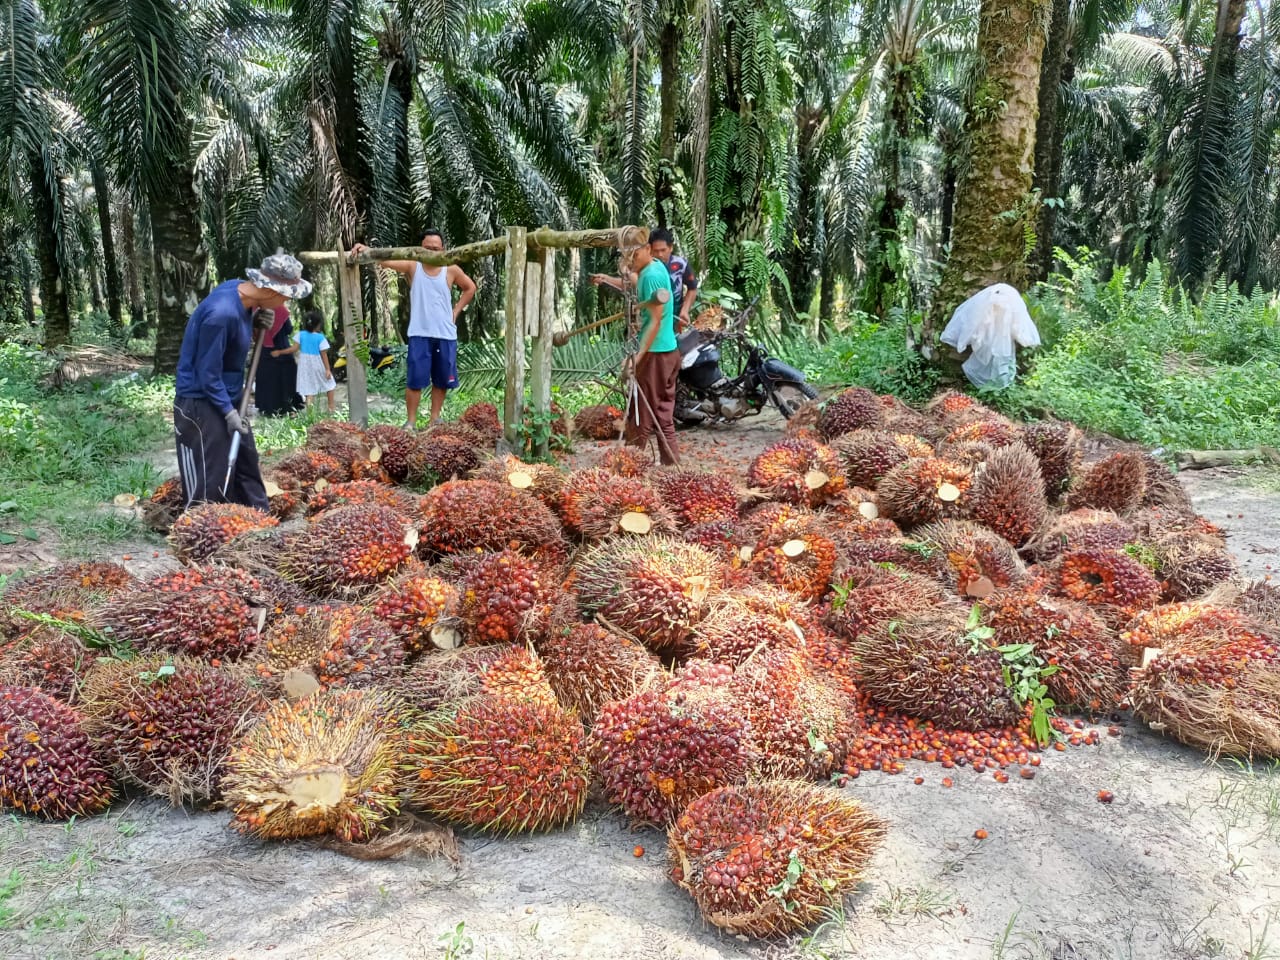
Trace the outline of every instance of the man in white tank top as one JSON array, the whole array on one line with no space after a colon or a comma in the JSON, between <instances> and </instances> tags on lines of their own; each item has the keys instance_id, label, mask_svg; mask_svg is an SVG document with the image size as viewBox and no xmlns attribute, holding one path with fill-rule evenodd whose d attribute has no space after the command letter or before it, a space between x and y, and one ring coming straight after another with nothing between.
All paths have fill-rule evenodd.
<instances>
[{"instance_id":1,"label":"man in white tank top","mask_svg":"<svg viewBox=\"0 0 1280 960\"><path fill-rule=\"evenodd\" d=\"M392 260L379 265L405 275L409 285L411 311L408 338L406 398L407 427L415 430L422 389L431 388L430 425L438 424L447 391L458 386L456 358L457 318L474 297L476 285L459 266L429 267L416 261ZM439 252L445 249L441 231L431 229L426 232L421 244L427 250ZM460 293L456 305L452 301L452 290L456 286ZM351 250L356 254L368 248L357 243Z\"/></svg>"}]
</instances>

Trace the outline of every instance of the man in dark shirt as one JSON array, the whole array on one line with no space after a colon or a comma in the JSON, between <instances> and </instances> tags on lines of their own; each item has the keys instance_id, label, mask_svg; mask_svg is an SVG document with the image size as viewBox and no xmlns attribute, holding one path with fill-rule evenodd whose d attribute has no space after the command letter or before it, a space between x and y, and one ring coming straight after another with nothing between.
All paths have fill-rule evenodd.
<instances>
[{"instance_id":1,"label":"man in dark shirt","mask_svg":"<svg viewBox=\"0 0 1280 960\"><path fill-rule=\"evenodd\" d=\"M265 258L260 269L246 269L247 280L228 280L215 287L191 314L186 327L179 356L175 387L174 422L179 468L186 507L199 502L234 502L266 511L269 507L252 433L237 409L245 386L244 369L256 326L270 327L275 307L310 294L311 284L301 278L301 262L282 252ZM232 438L237 432L243 437L233 473L224 493Z\"/></svg>"}]
</instances>

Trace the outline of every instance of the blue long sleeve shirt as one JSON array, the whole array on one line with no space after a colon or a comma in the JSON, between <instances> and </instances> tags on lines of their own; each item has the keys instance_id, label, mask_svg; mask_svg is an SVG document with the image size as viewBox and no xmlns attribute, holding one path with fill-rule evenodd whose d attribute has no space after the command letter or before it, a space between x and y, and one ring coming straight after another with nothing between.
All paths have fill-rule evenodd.
<instances>
[{"instance_id":1,"label":"blue long sleeve shirt","mask_svg":"<svg viewBox=\"0 0 1280 960\"><path fill-rule=\"evenodd\" d=\"M177 368L175 390L177 397L209 400L224 415L234 408L233 400L239 396L243 388L245 360L252 343L252 312L243 305L237 292L241 280L233 279L217 285L193 312L186 325Z\"/></svg>"}]
</instances>

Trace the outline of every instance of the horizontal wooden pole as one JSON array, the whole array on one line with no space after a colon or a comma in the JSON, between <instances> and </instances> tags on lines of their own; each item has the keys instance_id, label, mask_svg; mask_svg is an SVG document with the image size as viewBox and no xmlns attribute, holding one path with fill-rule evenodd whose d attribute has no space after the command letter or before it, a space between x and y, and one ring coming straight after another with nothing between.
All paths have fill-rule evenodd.
<instances>
[{"instance_id":1,"label":"horizontal wooden pole","mask_svg":"<svg viewBox=\"0 0 1280 960\"><path fill-rule=\"evenodd\" d=\"M506 236L471 243L444 251L429 251L419 246L369 248L354 256L348 253L348 262L361 265L378 263L390 260L410 260L433 266L447 266L466 262L484 257L505 254L508 241ZM526 233L526 243L530 250L580 248L635 247L647 243L647 229L626 225L620 228L576 231L558 231L545 227ZM298 256L302 262L309 265L337 265L338 253L334 251L303 251Z\"/></svg>"}]
</instances>

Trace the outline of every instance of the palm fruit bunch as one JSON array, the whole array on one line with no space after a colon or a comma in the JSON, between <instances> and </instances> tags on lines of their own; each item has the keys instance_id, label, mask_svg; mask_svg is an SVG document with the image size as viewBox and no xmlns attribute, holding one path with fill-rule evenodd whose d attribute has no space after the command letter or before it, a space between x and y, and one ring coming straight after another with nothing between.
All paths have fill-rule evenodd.
<instances>
[{"instance_id":1,"label":"palm fruit bunch","mask_svg":"<svg viewBox=\"0 0 1280 960\"><path fill-rule=\"evenodd\" d=\"M287 539L280 558L280 572L287 579L318 595L335 596L368 588L384 581L405 565L413 555L418 536L415 526L406 516L388 507L368 505L335 507L319 515L305 528Z\"/></svg>"},{"instance_id":2,"label":"palm fruit bunch","mask_svg":"<svg viewBox=\"0 0 1280 960\"><path fill-rule=\"evenodd\" d=\"M1021 713L1004 681L1001 654L970 627L966 609L959 604L912 612L858 637L852 644L860 664L861 687L877 704L905 714L963 730L979 730L1017 723Z\"/></svg>"},{"instance_id":3,"label":"palm fruit bunch","mask_svg":"<svg viewBox=\"0 0 1280 960\"><path fill-rule=\"evenodd\" d=\"M331 484L317 484L306 507L309 518L330 509L341 506L368 505L387 507L405 515L416 514L417 498L398 488L370 480L358 480Z\"/></svg>"},{"instance_id":4,"label":"palm fruit bunch","mask_svg":"<svg viewBox=\"0 0 1280 960\"><path fill-rule=\"evenodd\" d=\"M350 463L343 461L332 455L316 450L303 448L275 463L274 468L276 475L291 476L304 486L308 486L323 478L328 483L345 482L351 480Z\"/></svg>"},{"instance_id":5,"label":"palm fruit bunch","mask_svg":"<svg viewBox=\"0 0 1280 960\"><path fill-rule=\"evenodd\" d=\"M378 462L387 472L393 482L402 483L406 479L409 459L417 444L417 440L413 433L401 427L389 424L380 424L370 427L365 433L370 444L377 447L380 454Z\"/></svg>"},{"instance_id":6,"label":"palm fruit bunch","mask_svg":"<svg viewBox=\"0 0 1280 960\"><path fill-rule=\"evenodd\" d=\"M995 410L958 391L947 390L934 397L924 408L925 415L932 418L940 424L946 433L969 423L987 420L997 420L1004 419Z\"/></svg>"},{"instance_id":7,"label":"palm fruit bunch","mask_svg":"<svg viewBox=\"0 0 1280 960\"><path fill-rule=\"evenodd\" d=\"M1195 512L1189 493L1166 464L1150 454L1143 453L1141 457L1144 469L1145 490L1142 501L1142 507L1157 508L1173 513L1193 517Z\"/></svg>"},{"instance_id":8,"label":"palm fruit bunch","mask_svg":"<svg viewBox=\"0 0 1280 960\"><path fill-rule=\"evenodd\" d=\"M642 645L613 633L594 623L572 623L550 632L539 645L541 659L548 679L558 701L579 716L589 728L604 703L627 698L659 680L661 672L657 659Z\"/></svg>"},{"instance_id":9,"label":"palm fruit bunch","mask_svg":"<svg viewBox=\"0 0 1280 960\"><path fill-rule=\"evenodd\" d=\"M751 755L751 736L749 726L727 688L733 672L726 666L686 669L664 687L653 687L602 707L588 737L588 754L608 801L621 807L633 821L656 824L671 822L692 800L717 787L740 782L746 776Z\"/></svg>"},{"instance_id":10,"label":"palm fruit bunch","mask_svg":"<svg viewBox=\"0 0 1280 960\"><path fill-rule=\"evenodd\" d=\"M526 463L511 454L485 462L472 473L472 478L506 485L516 490L530 494L552 509L557 511L566 476L555 467L545 463Z\"/></svg>"},{"instance_id":11,"label":"palm fruit bunch","mask_svg":"<svg viewBox=\"0 0 1280 960\"><path fill-rule=\"evenodd\" d=\"M548 627L552 611L560 593L549 572L537 561L510 550L481 555L468 565L459 590L458 615L467 628L467 636L475 642L484 644L524 642L535 639Z\"/></svg>"},{"instance_id":12,"label":"palm fruit bunch","mask_svg":"<svg viewBox=\"0 0 1280 960\"><path fill-rule=\"evenodd\" d=\"M445 555L510 548L535 555L551 558L563 557L567 551L560 524L544 503L536 498L505 484L481 480L447 482L429 491L421 500L419 549L425 558L431 554Z\"/></svg>"},{"instance_id":13,"label":"palm fruit bunch","mask_svg":"<svg viewBox=\"0 0 1280 960\"><path fill-rule=\"evenodd\" d=\"M502 435L503 429L496 407L493 403L485 402L475 402L468 406L461 414L458 419L459 423L474 430L482 436L489 445L493 444Z\"/></svg>"},{"instance_id":14,"label":"palm fruit bunch","mask_svg":"<svg viewBox=\"0 0 1280 960\"><path fill-rule=\"evenodd\" d=\"M813 600L821 598L829 589L837 560L836 546L831 539L823 535L821 526L812 520L796 519L782 521L766 530L757 542L749 563L751 570L764 580L780 587L802 599Z\"/></svg>"},{"instance_id":15,"label":"palm fruit bunch","mask_svg":"<svg viewBox=\"0 0 1280 960\"><path fill-rule=\"evenodd\" d=\"M201 503L186 511L173 524L168 538L177 558L187 562L194 562L206 559L220 547L246 532L276 527L279 522L275 517L256 509L237 504Z\"/></svg>"},{"instance_id":16,"label":"palm fruit bunch","mask_svg":"<svg viewBox=\"0 0 1280 960\"><path fill-rule=\"evenodd\" d=\"M973 470L985 463L995 452L997 448L991 445L976 441L940 444L937 449L937 456L964 467Z\"/></svg>"},{"instance_id":17,"label":"palm fruit bunch","mask_svg":"<svg viewBox=\"0 0 1280 960\"><path fill-rule=\"evenodd\" d=\"M574 435L600 441L615 439L622 433L624 412L613 405L599 404L585 407L573 416L573 431Z\"/></svg>"},{"instance_id":18,"label":"palm fruit bunch","mask_svg":"<svg viewBox=\"0 0 1280 960\"><path fill-rule=\"evenodd\" d=\"M1003 417L989 419L977 420L959 426L947 433L941 444L949 447L970 444L979 444L998 449L1019 441L1021 432L1015 424Z\"/></svg>"},{"instance_id":19,"label":"palm fruit bunch","mask_svg":"<svg viewBox=\"0 0 1280 960\"><path fill-rule=\"evenodd\" d=\"M10 580L0 595L0 638L14 638L28 631L32 621L16 611L49 616L62 620L78 622L84 621L90 610L105 598L136 585L135 579L120 564L92 561L64 563L45 571Z\"/></svg>"},{"instance_id":20,"label":"palm fruit bunch","mask_svg":"<svg viewBox=\"0 0 1280 960\"><path fill-rule=\"evenodd\" d=\"M972 470L969 466L936 457L910 459L888 471L876 486L877 502L882 516L893 520L905 529L939 520L960 518L968 508L968 496L972 481Z\"/></svg>"},{"instance_id":21,"label":"palm fruit bunch","mask_svg":"<svg viewBox=\"0 0 1280 960\"><path fill-rule=\"evenodd\" d=\"M850 746L860 734L857 702L842 692L834 679L818 675L811 659L795 646L764 648L736 669L729 689L747 719L753 750L749 773L753 779L822 779L843 768Z\"/></svg>"},{"instance_id":22,"label":"palm fruit bunch","mask_svg":"<svg viewBox=\"0 0 1280 960\"><path fill-rule=\"evenodd\" d=\"M1110 511L1085 508L1065 513L1055 518L1035 541L1028 545L1026 552L1041 562L1052 561L1065 552L1076 550L1122 550L1137 537L1133 525Z\"/></svg>"},{"instance_id":23,"label":"palm fruit bunch","mask_svg":"<svg viewBox=\"0 0 1280 960\"><path fill-rule=\"evenodd\" d=\"M305 449L327 455L338 461L347 473L351 473L354 465L358 463L368 463L374 444L359 425L347 421L323 420L309 426ZM355 478L347 476L343 480Z\"/></svg>"},{"instance_id":24,"label":"palm fruit bunch","mask_svg":"<svg viewBox=\"0 0 1280 960\"><path fill-rule=\"evenodd\" d=\"M0 645L0 683L15 686L32 686L66 703L75 703L85 676L94 664L96 656L75 633L51 625L39 624L32 626L14 640Z\"/></svg>"},{"instance_id":25,"label":"palm fruit bunch","mask_svg":"<svg viewBox=\"0 0 1280 960\"><path fill-rule=\"evenodd\" d=\"M1142 562L1122 551L1086 549L1065 553L1047 573L1050 590L1057 595L1087 603L1109 622L1118 623L1140 610L1156 603L1161 595L1161 584Z\"/></svg>"},{"instance_id":26,"label":"palm fruit bunch","mask_svg":"<svg viewBox=\"0 0 1280 960\"><path fill-rule=\"evenodd\" d=\"M110 804L115 790L102 758L86 734L79 714L67 704L33 687L0 684L0 810L14 811L52 821L96 815Z\"/></svg>"},{"instance_id":27,"label":"palm fruit bunch","mask_svg":"<svg viewBox=\"0 0 1280 960\"><path fill-rule=\"evenodd\" d=\"M672 510L680 524L687 527L705 523L738 519L738 493L732 481L726 476L708 471L677 468L665 468L653 472L648 480L666 506Z\"/></svg>"},{"instance_id":28,"label":"palm fruit bunch","mask_svg":"<svg viewBox=\"0 0 1280 960\"><path fill-rule=\"evenodd\" d=\"M290 839L329 835L347 843L370 840L399 809L399 794L405 778L401 771L407 738L396 716L395 705L386 695L371 690L322 691L301 701L277 701L234 746L226 762L222 786L224 804L232 810L232 828L260 839Z\"/></svg>"},{"instance_id":29,"label":"palm fruit bunch","mask_svg":"<svg viewBox=\"0 0 1280 960\"><path fill-rule=\"evenodd\" d=\"M969 521L943 521L918 528L916 535L918 541L935 551L936 556L946 562L945 580L959 596L982 598L997 588L1010 586L1026 579L1026 566L1008 541L982 526Z\"/></svg>"},{"instance_id":30,"label":"palm fruit bunch","mask_svg":"<svg viewBox=\"0 0 1280 960\"><path fill-rule=\"evenodd\" d=\"M941 584L934 579L891 564L884 565L872 563L847 568L829 606L823 613L823 621L826 627L842 638L851 641L913 611L925 609L945 603L948 597Z\"/></svg>"},{"instance_id":31,"label":"palm fruit bunch","mask_svg":"<svg viewBox=\"0 0 1280 960\"><path fill-rule=\"evenodd\" d=\"M306 608L283 618L267 630L255 659L254 668L258 677L268 683L273 692L277 689L294 700L318 690L339 687L365 687L378 685L402 673L406 650L389 626L365 611L349 606Z\"/></svg>"},{"instance_id":32,"label":"palm fruit bunch","mask_svg":"<svg viewBox=\"0 0 1280 960\"><path fill-rule=\"evenodd\" d=\"M854 386L831 398L822 407L818 425L822 437L828 442L856 430L878 430L883 424L885 411L879 397L868 389Z\"/></svg>"},{"instance_id":33,"label":"palm fruit bunch","mask_svg":"<svg viewBox=\"0 0 1280 960\"><path fill-rule=\"evenodd\" d=\"M120 777L168 799L174 804L215 799L223 764L235 737L265 705L260 694L237 676L195 659L181 656L165 657L150 655L127 661L115 660L100 662L88 676L82 694L81 706L87 732Z\"/></svg>"},{"instance_id":34,"label":"palm fruit bunch","mask_svg":"<svg viewBox=\"0 0 1280 960\"><path fill-rule=\"evenodd\" d=\"M711 597L708 606L708 613L696 626L687 647L691 656L734 667L744 662L759 650L798 647L802 639L799 627L778 610L761 608L735 592L726 591Z\"/></svg>"},{"instance_id":35,"label":"palm fruit bunch","mask_svg":"<svg viewBox=\"0 0 1280 960\"><path fill-rule=\"evenodd\" d=\"M790 503L815 507L835 497L844 487L846 483L839 455L831 447L808 440L793 437L771 445L754 458L748 469L748 482L768 497Z\"/></svg>"},{"instance_id":36,"label":"palm fruit bunch","mask_svg":"<svg viewBox=\"0 0 1280 960\"><path fill-rule=\"evenodd\" d=\"M879 397L884 415L881 429L897 434L914 435L918 438L936 434L940 436L936 424L929 418L913 408L897 397L890 394L884 394Z\"/></svg>"},{"instance_id":37,"label":"palm fruit bunch","mask_svg":"<svg viewBox=\"0 0 1280 960\"><path fill-rule=\"evenodd\" d=\"M1165 535L1151 545L1164 586L1166 599L1175 601L1196 599L1222 583L1226 582L1236 575L1237 567L1231 555L1216 539L1192 532L1173 532Z\"/></svg>"},{"instance_id":38,"label":"palm fruit bunch","mask_svg":"<svg viewBox=\"0 0 1280 960\"><path fill-rule=\"evenodd\" d=\"M1280 758L1280 641L1274 633L1260 630L1246 621L1233 629L1222 622L1211 629L1185 630L1165 643L1155 656L1135 672L1130 695L1135 713L1158 730L1186 744L1208 750L1213 755Z\"/></svg>"},{"instance_id":39,"label":"palm fruit bunch","mask_svg":"<svg viewBox=\"0 0 1280 960\"><path fill-rule=\"evenodd\" d=\"M822 437L818 427L822 411L822 405L815 400L805 399L785 423L784 432L787 436L802 437L822 442Z\"/></svg>"},{"instance_id":40,"label":"palm fruit bunch","mask_svg":"<svg viewBox=\"0 0 1280 960\"><path fill-rule=\"evenodd\" d=\"M389 472L381 463L381 448L375 445L370 447L367 459L353 461L351 465L351 481L367 481L385 485L389 485L395 482Z\"/></svg>"},{"instance_id":41,"label":"palm fruit bunch","mask_svg":"<svg viewBox=\"0 0 1280 960\"><path fill-rule=\"evenodd\" d=\"M1015 547L1020 547L1040 531L1045 522L1048 509L1039 461L1023 444L1017 442L999 448L975 471L967 498L968 516L1004 538Z\"/></svg>"},{"instance_id":42,"label":"palm fruit bunch","mask_svg":"<svg viewBox=\"0 0 1280 960\"><path fill-rule=\"evenodd\" d=\"M611 445L603 453L597 465L601 469L620 477L631 478L639 478L645 476L654 465L652 453L648 448Z\"/></svg>"},{"instance_id":43,"label":"palm fruit bunch","mask_svg":"<svg viewBox=\"0 0 1280 960\"><path fill-rule=\"evenodd\" d=\"M553 703L482 694L426 718L415 730L410 759L415 776L412 782L412 801L433 816L499 834L552 830L575 821L585 803L591 776L583 747L583 725L577 716Z\"/></svg>"},{"instance_id":44,"label":"palm fruit bunch","mask_svg":"<svg viewBox=\"0 0 1280 960\"><path fill-rule=\"evenodd\" d=\"M1120 639L1134 648L1178 648L1185 653L1199 650L1225 652L1240 650L1240 659L1267 658L1276 641L1264 625L1255 621L1241 610L1204 601L1163 604L1139 612L1120 633ZM1218 659L1230 659L1229 655Z\"/></svg>"},{"instance_id":45,"label":"palm fruit bunch","mask_svg":"<svg viewBox=\"0 0 1280 960\"><path fill-rule=\"evenodd\" d=\"M296 586L271 573L252 574L245 570L235 567L213 565L190 565L174 571L158 575L145 583L148 588L173 593L181 593L198 588L218 588L241 598L252 610L266 611L264 622L289 611L306 602L305 594Z\"/></svg>"},{"instance_id":46,"label":"palm fruit bunch","mask_svg":"<svg viewBox=\"0 0 1280 960\"><path fill-rule=\"evenodd\" d=\"M743 535L748 538L748 542L752 544L769 528L781 522L801 518L813 519L815 512L802 505L773 501L761 503L742 512L740 528Z\"/></svg>"},{"instance_id":47,"label":"palm fruit bunch","mask_svg":"<svg viewBox=\"0 0 1280 960\"><path fill-rule=\"evenodd\" d=\"M477 468L486 459L483 449L464 437L451 433L435 434L434 430L419 437L417 445L409 457L406 481L410 484L425 488L442 482L464 477Z\"/></svg>"},{"instance_id":48,"label":"palm fruit bunch","mask_svg":"<svg viewBox=\"0 0 1280 960\"><path fill-rule=\"evenodd\" d=\"M422 657L407 673L388 681L387 688L416 710L429 712L476 695L502 696L548 704L558 703L540 658L526 647L510 644L461 648Z\"/></svg>"},{"instance_id":49,"label":"palm fruit bunch","mask_svg":"<svg viewBox=\"0 0 1280 960\"><path fill-rule=\"evenodd\" d=\"M865 565L886 565L920 574L941 581L955 577L946 559L932 547L916 540L900 537L874 537L865 539L841 540L838 545L839 556L833 582L838 584L849 576L850 571Z\"/></svg>"},{"instance_id":50,"label":"palm fruit bunch","mask_svg":"<svg viewBox=\"0 0 1280 960\"><path fill-rule=\"evenodd\" d=\"M874 490L862 487L850 486L843 490L839 495L819 509L819 515L829 519L835 517L838 521L835 528L852 527L860 536L875 535L898 535L901 531L893 521L880 519L879 508Z\"/></svg>"},{"instance_id":51,"label":"palm fruit bunch","mask_svg":"<svg viewBox=\"0 0 1280 960\"><path fill-rule=\"evenodd\" d=\"M832 789L797 782L781 781L719 788L695 800L668 830L668 849L673 881L692 896L705 920L736 936L762 937L790 934L811 926L829 916L858 885L868 862L887 833L887 824Z\"/></svg>"},{"instance_id":52,"label":"palm fruit bunch","mask_svg":"<svg viewBox=\"0 0 1280 960\"><path fill-rule=\"evenodd\" d=\"M145 586L116 595L101 606L92 616L93 626L145 652L183 654L215 664L239 660L254 648L258 640L257 617L239 594L222 586L202 583L179 590Z\"/></svg>"},{"instance_id":53,"label":"palm fruit bunch","mask_svg":"<svg viewBox=\"0 0 1280 960\"><path fill-rule=\"evenodd\" d=\"M845 433L834 441L834 448L839 456L848 482L853 486L874 488L887 472L909 459L909 451L898 435L878 430L863 429Z\"/></svg>"},{"instance_id":54,"label":"palm fruit bunch","mask_svg":"<svg viewBox=\"0 0 1280 960\"><path fill-rule=\"evenodd\" d=\"M1011 589L998 592L982 601L982 622L994 630L993 642L997 646L1028 644L1056 671L1044 679L1051 697L1059 707L1071 707L1096 713L1115 709L1123 700L1127 682L1127 659L1116 636L1087 605L1022 589Z\"/></svg>"},{"instance_id":55,"label":"palm fruit bunch","mask_svg":"<svg viewBox=\"0 0 1280 960\"><path fill-rule=\"evenodd\" d=\"M722 570L718 557L703 548L671 538L655 537L642 542L631 538L614 538L589 549L576 564L573 583L583 613L600 617L606 626L636 639L658 653L680 650L705 612L708 595L721 586Z\"/></svg>"},{"instance_id":56,"label":"palm fruit bunch","mask_svg":"<svg viewBox=\"0 0 1280 960\"><path fill-rule=\"evenodd\" d=\"M1280 629L1280 589L1262 580L1257 580L1250 583L1236 594L1233 602L1242 612L1273 628Z\"/></svg>"},{"instance_id":57,"label":"palm fruit bunch","mask_svg":"<svg viewBox=\"0 0 1280 960\"><path fill-rule=\"evenodd\" d=\"M179 476L174 476L166 479L159 484L148 499L142 505L143 519L149 529L158 533L167 533L175 519L181 514L186 502Z\"/></svg>"},{"instance_id":58,"label":"palm fruit bunch","mask_svg":"<svg viewBox=\"0 0 1280 960\"><path fill-rule=\"evenodd\" d=\"M1146 491L1146 467L1142 453L1131 451L1123 451L1111 455L1088 466L1068 491L1067 506L1071 509L1089 508L1107 510L1123 515L1137 508L1142 504Z\"/></svg>"},{"instance_id":59,"label":"palm fruit bunch","mask_svg":"<svg viewBox=\"0 0 1280 960\"><path fill-rule=\"evenodd\" d=\"M433 638L433 629L442 621L456 614L459 596L457 587L420 569L412 569L383 584L369 599L368 607L377 618L387 624L410 656L420 655L439 646L439 633Z\"/></svg>"},{"instance_id":60,"label":"palm fruit bunch","mask_svg":"<svg viewBox=\"0 0 1280 960\"><path fill-rule=\"evenodd\" d=\"M744 549L749 553L753 549L750 545L755 541L756 537L747 535L743 524L735 518L712 521L685 527L681 534L682 538L689 543L697 545L721 557L726 561L735 564L741 561Z\"/></svg>"},{"instance_id":61,"label":"palm fruit bunch","mask_svg":"<svg viewBox=\"0 0 1280 960\"><path fill-rule=\"evenodd\" d=\"M617 534L640 536L675 533L675 520L654 489L642 480L620 477L598 467L572 473L567 479L562 494L562 517L569 528L587 540L601 540Z\"/></svg>"},{"instance_id":62,"label":"palm fruit bunch","mask_svg":"<svg viewBox=\"0 0 1280 960\"><path fill-rule=\"evenodd\" d=\"M267 494L270 514L278 520L285 520L292 517L305 500L301 483L290 474L275 473L264 479L264 489Z\"/></svg>"},{"instance_id":63,"label":"palm fruit bunch","mask_svg":"<svg viewBox=\"0 0 1280 960\"><path fill-rule=\"evenodd\" d=\"M1083 438L1079 430L1072 423L1060 421L1045 421L1024 425L1020 440L1039 460L1046 496L1056 502L1067 490L1073 477L1078 473L1081 465Z\"/></svg>"}]
</instances>

